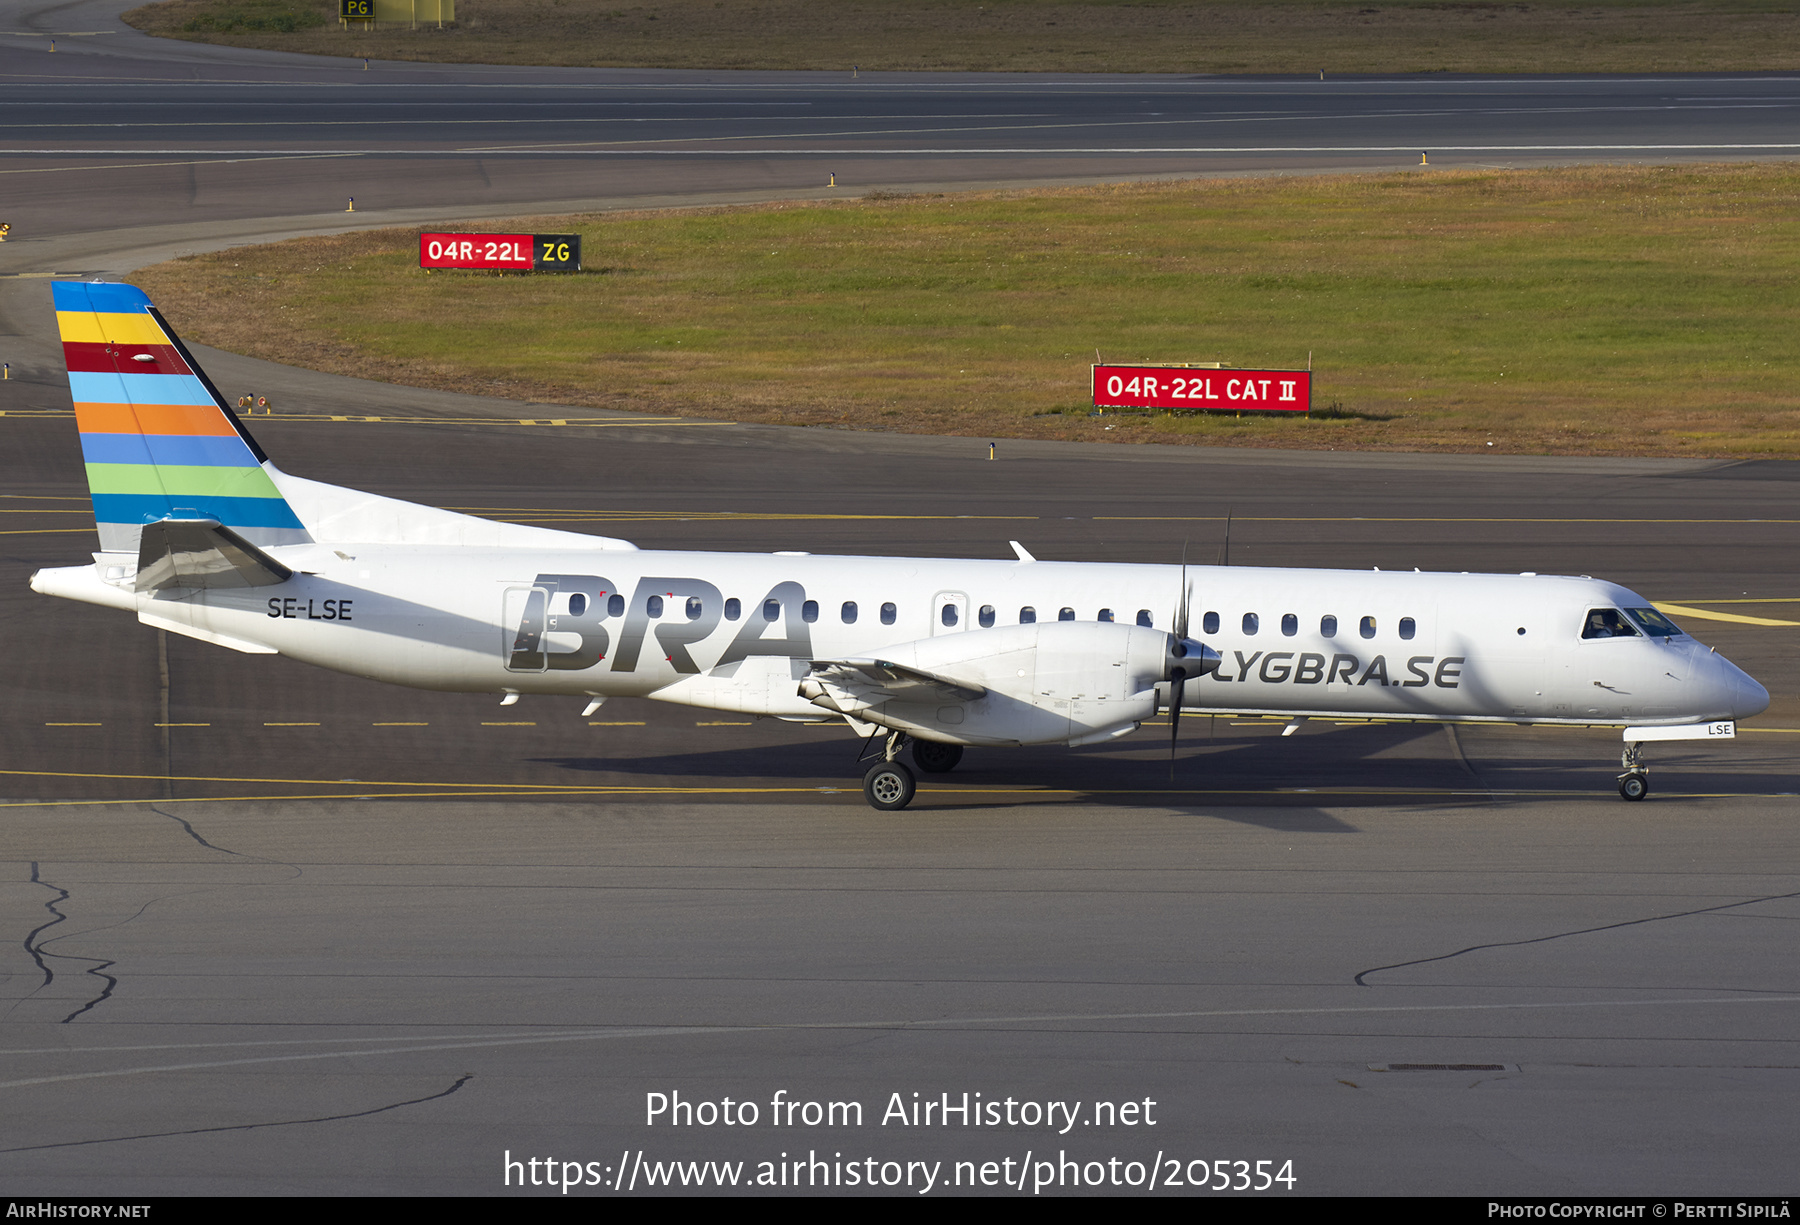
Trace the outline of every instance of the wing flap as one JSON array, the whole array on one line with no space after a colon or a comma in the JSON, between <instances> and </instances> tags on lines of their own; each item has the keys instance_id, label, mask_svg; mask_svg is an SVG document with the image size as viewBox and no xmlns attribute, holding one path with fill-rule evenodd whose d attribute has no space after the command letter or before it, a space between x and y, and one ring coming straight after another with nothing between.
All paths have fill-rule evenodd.
<instances>
[{"instance_id":1,"label":"wing flap","mask_svg":"<svg viewBox=\"0 0 1800 1225\"><path fill-rule=\"evenodd\" d=\"M888 702L917 703L971 702L987 695L986 687L972 682L879 659L853 659L837 661L812 661L810 674L802 684L800 693L822 707L853 715Z\"/></svg>"}]
</instances>

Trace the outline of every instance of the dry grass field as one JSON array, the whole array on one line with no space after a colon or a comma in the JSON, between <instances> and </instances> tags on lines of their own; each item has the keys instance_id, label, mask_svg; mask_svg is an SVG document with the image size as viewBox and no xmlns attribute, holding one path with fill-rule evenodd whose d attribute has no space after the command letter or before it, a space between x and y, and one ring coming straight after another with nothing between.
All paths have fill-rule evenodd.
<instances>
[{"instance_id":1,"label":"dry grass field","mask_svg":"<svg viewBox=\"0 0 1800 1225\"><path fill-rule=\"evenodd\" d=\"M1800 7L1791 0L1355 0L985 0L650 0L591 3L587 0L458 0L455 26L348 31L339 27L335 0L166 0L127 12L126 21L147 32L172 37L328 55L450 62L714 69L926 70L1217 73L1516 73L1791 70L1800 65Z\"/></svg>"},{"instance_id":2,"label":"dry grass field","mask_svg":"<svg viewBox=\"0 0 1800 1225\"><path fill-rule=\"evenodd\" d=\"M421 271L416 231L391 230L295 241L178 260L139 274L165 314L191 339L279 361L365 377L570 405L904 432L1275 446L1649 455L1800 457L1800 407L1794 338L1800 331L1800 165L1762 164L1248 179L531 219L468 228L582 233L587 272L560 276ZM1316 370L1314 419L1090 414L1088 371L1097 349L1109 361L1207 361Z\"/></svg>"}]
</instances>

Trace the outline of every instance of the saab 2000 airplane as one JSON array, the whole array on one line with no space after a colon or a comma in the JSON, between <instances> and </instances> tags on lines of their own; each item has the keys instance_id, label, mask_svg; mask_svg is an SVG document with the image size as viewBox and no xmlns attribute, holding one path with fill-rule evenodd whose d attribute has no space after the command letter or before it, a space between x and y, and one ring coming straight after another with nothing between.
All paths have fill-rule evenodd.
<instances>
[{"instance_id":1,"label":"saab 2000 airplane","mask_svg":"<svg viewBox=\"0 0 1800 1225\"><path fill-rule=\"evenodd\" d=\"M275 468L141 290L118 283L60 282L53 292L100 540L92 564L37 571L33 590L133 612L141 623L251 654L276 654L367 678L440 691L586 696L589 714L608 696L627 695L797 721L842 720L878 748L863 789L877 809L902 809L914 798L915 776L897 757L910 742L915 765L934 773L954 768L965 746L1086 745L1127 735L1164 708L1172 711L1171 754L1181 712L1624 727L1622 796L1647 795L1644 741L1734 736L1735 721L1766 709L1767 690L1627 589L1595 578L1039 562L1015 541L1010 561L642 551L622 540L493 522L293 477Z\"/></svg>"}]
</instances>

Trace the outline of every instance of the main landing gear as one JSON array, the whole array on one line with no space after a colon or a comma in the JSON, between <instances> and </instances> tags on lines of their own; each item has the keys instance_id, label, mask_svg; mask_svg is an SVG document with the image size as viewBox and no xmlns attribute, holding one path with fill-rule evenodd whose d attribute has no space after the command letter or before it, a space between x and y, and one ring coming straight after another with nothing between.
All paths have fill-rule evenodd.
<instances>
[{"instance_id":1,"label":"main landing gear","mask_svg":"<svg viewBox=\"0 0 1800 1225\"><path fill-rule=\"evenodd\" d=\"M1620 794L1626 801L1641 801L1649 794L1648 769L1644 762L1640 742L1627 742L1622 754L1621 763L1625 772L1618 776Z\"/></svg>"},{"instance_id":2,"label":"main landing gear","mask_svg":"<svg viewBox=\"0 0 1800 1225\"><path fill-rule=\"evenodd\" d=\"M912 744L912 754L915 765L921 770L928 773L945 773L953 770L960 761L963 754L963 746L934 741L914 740Z\"/></svg>"},{"instance_id":3,"label":"main landing gear","mask_svg":"<svg viewBox=\"0 0 1800 1225\"><path fill-rule=\"evenodd\" d=\"M916 781L911 771L896 759L909 738L904 732L889 731L883 740L882 759L866 772L864 782L865 799L873 808L883 811L898 811L908 806L916 794Z\"/></svg>"},{"instance_id":4,"label":"main landing gear","mask_svg":"<svg viewBox=\"0 0 1800 1225\"><path fill-rule=\"evenodd\" d=\"M962 758L962 746L926 740L915 740L903 732L890 731L883 740L882 758L866 772L864 782L865 798L872 807L882 811L898 811L908 806L916 794L916 780L912 770L898 760L901 751L910 741L914 763L925 773L943 773L952 770Z\"/></svg>"}]
</instances>

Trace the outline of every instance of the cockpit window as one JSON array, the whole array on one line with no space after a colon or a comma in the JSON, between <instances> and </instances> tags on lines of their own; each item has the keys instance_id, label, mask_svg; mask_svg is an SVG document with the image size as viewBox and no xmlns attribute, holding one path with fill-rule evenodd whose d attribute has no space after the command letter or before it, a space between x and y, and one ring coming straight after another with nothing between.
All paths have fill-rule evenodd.
<instances>
[{"instance_id":1,"label":"cockpit window","mask_svg":"<svg viewBox=\"0 0 1800 1225\"><path fill-rule=\"evenodd\" d=\"M1684 633L1672 621L1654 608L1626 608L1625 612L1646 635L1653 637L1667 637L1678 636Z\"/></svg>"},{"instance_id":2,"label":"cockpit window","mask_svg":"<svg viewBox=\"0 0 1800 1225\"><path fill-rule=\"evenodd\" d=\"M1637 629L1616 609L1607 608L1588 610L1582 633L1582 639L1626 638L1639 636Z\"/></svg>"}]
</instances>

